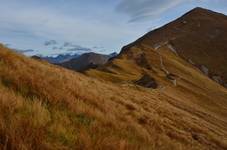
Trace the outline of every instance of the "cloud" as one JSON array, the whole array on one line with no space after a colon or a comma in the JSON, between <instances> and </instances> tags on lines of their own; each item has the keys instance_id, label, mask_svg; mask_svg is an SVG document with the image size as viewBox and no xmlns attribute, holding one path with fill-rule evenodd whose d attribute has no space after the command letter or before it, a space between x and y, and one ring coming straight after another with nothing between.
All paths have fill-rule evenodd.
<instances>
[{"instance_id":1,"label":"cloud","mask_svg":"<svg viewBox=\"0 0 227 150\"><path fill-rule=\"evenodd\" d=\"M156 17L172 8L177 6L182 3L191 0L122 0L119 5L118 5L116 10L123 13L127 14L130 18L129 22L134 22L144 20L152 17Z\"/></svg>"},{"instance_id":2,"label":"cloud","mask_svg":"<svg viewBox=\"0 0 227 150\"><path fill-rule=\"evenodd\" d=\"M94 46L91 48L96 49L103 49L105 47L101 46Z\"/></svg>"},{"instance_id":3,"label":"cloud","mask_svg":"<svg viewBox=\"0 0 227 150\"><path fill-rule=\"evenodd\" d=\"M79 46L76 46L76 47L68 49L67 50L67 51L74 52L79 52L77 51L84 52L90 52L91 50L92 49L83 47Z\"/></svg>"},{"instance_id":4,"label":"cloud","mask_svg":"<svg viewBox=\"0 0 227 150\"><path fill-rule=\"evenodd\" d=\"M68 42L64 42L63 47L68 47L72 45L72 43Z\"/></svg>"},{"instance_id":5,"label":"cloud","mask_svg":"<svg viewBox=\"0 0 227 150\"><path fill-rule=\"evenodd\" d=\"M102 45L109 50L120 50L122 46L132 41L143 33L143 28L129 25L125 23L126 17L114 11L118 1L106 0L69 0L66 2L63 0L20 0L22 1L14 0L0 0L3 3L0 6L1 11L0 16L0 41L6 43L12 43L14 47L21 49L36 49L38 53L49 54L53 53L53 47L58 45L59 50L63 51L69 48L61 47L61 49L59 44L50 46L45 46L43 42L54 39L61 43L65 41L75 43L89 47L96 45ZM19 10L21 11L14 11Z\"/></svg>"},{"instance_id":6,"label":"cloud","mask_svg":"<svg viewBox=\"0 0 227 150\"><path fill-rule=\"evenodd\" d=\"M70 48L68 47L75 48L81 48L81 46L74 44L70 42L64 42L63 46L61 47Z\"/></svg>"},{"instance_id":7,"label":"cloud","mask_svg":"<svg viewBox=\"0 0 227 150\"><path fill-rule=\"evenodd\" d=\"M62 46L60 47L66 49L66 51L73 52L79 52L77 51L84 52L88 52L92 50L89 48L83 47L79 45L74 44L70 42L64 42Z\"/></svg>"},{"instance_id":8,"label":"cloud","mask_svg":"<svg viewBox=\"0 0 227 150\"><path fill-rule=\"evenodd\" d=\"M5 1L4 6L0 6L2 13L0 13L0 31L5 31L15 34L15 31L11 31L17 28L20 32L28 33L34 37L49 39L55 38L60 41L66 40L69 41L71 40L82 43L89 43L93 44L93 41L102 42L101 38L102 39L116 40L120 37L120 33L132 33L130 32L118 27L108 23L109 22L103 22L98 20L93 17L87 18L82 15L79 16L77 13L68 14L63 11L67 10L58 10L49 6L45 7L31 6L25 3L23 5L17 6L20 4L14 0L14 3L6 2ZM20 11L16 12L11 10L17 10L20 9ZM57 2L58 5L63 4L61 2ZM110 34L112 36L106 36Z\"/></svg>"},{"instance_id":9,"label":"cloud","mask_svg":"<svg viewBox=\"0 0 227 150\"><path fill-rule=\"evenodd\" d=\"M55 40L50 40L48 41L47 41L43 44L46 46L52 46L52 50L64 50L70 52L85 52L92 51L90 50L92 49L88 48L78 45L74 44L70 42L66 42L62 43Z\"/></svg>"},{"instance_id":10,"label":"cloud","mask_svg":"<svg viewBox=\"0 0 227 150\"><path fill-rule=\"evenodd\" d=\"M27 50L15 50L16 52L23 53L30 53L35 51L36 50L29 49Z\"/></svg>"},{"instance_id":11,"label":"cloud","mask_svg":"<svg viewBox=\"0 0 227 150\"><path fill-rule=\"evenodd\" d=\"M57 41L53 40L48 40L50 41L45 41L44 45L46 46L50 46L58 44L57 43Z\"/></svg>"},{"instance_id":12,"label":"cloud","mask_svg":"<svg viewBox=\"0 0 227 150\"><path fill-rule=\"evenodd\" d=\"M52 50L56 50L60 49L56 46L52 47Z\"/></svg>"}]
</instances>

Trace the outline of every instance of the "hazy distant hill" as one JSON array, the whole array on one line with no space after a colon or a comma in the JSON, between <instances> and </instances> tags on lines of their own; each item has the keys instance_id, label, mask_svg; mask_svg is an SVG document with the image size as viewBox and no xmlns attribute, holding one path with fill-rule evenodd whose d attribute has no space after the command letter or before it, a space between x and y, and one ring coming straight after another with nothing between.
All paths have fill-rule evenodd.
<instances>
[{"instance_id":1,"label":"hazy distant hill","mask_svg":"<svg viewBox=\"0 0 227 150\"><path fill-rule=\"evenodd\" d=\"M50 63L55 64L62 63L66 61L68 61L74 58L76 58L80 56L79 54L72 54L74 55L68 54L60 54L56 56L51 56L41 57L42 59L48 61Z\"/></svg>"},{"instance_id":2,"label":"hazy distant hill","mask_svg":"<svg viewBox=\"0 0 227 150\"><path fill-rule=\"evenodd\" d=\"M70 69L77 71L84 71L90 68L95 68L99 66L103 65L111 58L117 56L117 53L112 53L109 55L98 54L96 53L90 52L92 53L86 53L81 55L81 56L71 59L68 61L62 62L64 63L59 63L59 65L64 67Z\"/></svg>"}]
</instances>

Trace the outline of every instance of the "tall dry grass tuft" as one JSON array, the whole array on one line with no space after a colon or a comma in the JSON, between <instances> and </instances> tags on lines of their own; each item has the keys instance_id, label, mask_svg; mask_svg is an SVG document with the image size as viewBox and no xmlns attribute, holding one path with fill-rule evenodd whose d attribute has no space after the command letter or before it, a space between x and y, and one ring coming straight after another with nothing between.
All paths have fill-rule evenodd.
<instances>
[{"instance_id":1,"label":"tall dry grass tuft","mask_svg":"<svg viewBox=\"0 0 227 150\"><path fill-rule=\"evenodd\" d=\"M210 149L226 149L225 140L219 137L227 137L226 122L221 120L215 116L208 116L208 118L203 117L204 111L198 111L197 105L193 108L182 102L171 98L162 94L157 90L151 91L136 87L116 85L111 83L107 83L89 78L81 74L73 72L54 66L42 61L34 60L13 52L0 45L0 149L16 149L20 150L41 149L109 149ZM215 119L215 123L211 122Z\"/></svg>"}]
</instances>

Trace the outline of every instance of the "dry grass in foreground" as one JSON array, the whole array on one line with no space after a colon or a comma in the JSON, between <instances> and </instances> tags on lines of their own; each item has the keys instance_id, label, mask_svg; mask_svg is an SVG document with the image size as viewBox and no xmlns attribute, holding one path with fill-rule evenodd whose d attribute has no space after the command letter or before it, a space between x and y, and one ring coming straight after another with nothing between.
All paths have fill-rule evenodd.
<instances>
[{"instance_id":1,"label":"dry grass in foreground","mask_svg":"<svg viewBox=\"0 0 227 150\"><path fill-rule=\"evenodd\" d=\"M100 81L86 77L83 75L53 66L45 62L40 62L14 53L0 45L0 149L16 149L20 150L29 149L123 149L227 149L227 118L218 115L212 112L208 112L199 106L177 100L158 90L149 90L134 86L124 85L117 85ZM220 110L226 113L226 102Z\"/></svg>"}]
</instances>

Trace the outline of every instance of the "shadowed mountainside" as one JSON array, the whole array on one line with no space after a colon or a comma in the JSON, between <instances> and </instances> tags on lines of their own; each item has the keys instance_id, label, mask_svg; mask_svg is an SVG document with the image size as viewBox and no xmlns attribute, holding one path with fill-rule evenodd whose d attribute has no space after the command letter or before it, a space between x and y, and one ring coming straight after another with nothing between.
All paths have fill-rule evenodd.
<instances>
[{"instance_id":1,"label":"shadowed mountainside","mask_svg":"<svg viewBox=\"0 0 227 150\"><path fill-rule=\"evenodd\" d=\"M92 53L87 53L83 54L80 56L76 58L71 59L71 60L61 63L57 64L59 65L66 68L73 70L82 72L88 69L92 68L96 68L101 65L104 65L110 58L115 56L116 54L114 53L110 55L107 55L99 54L91 52Z\"/></svg>"},{"instance_id":2,"label":"shadowed mountainside","mask_svg":"<svg viewBox=\"0 0 227 150\"><path fill-rule=\"evenodd\" d=\"M72 54L74 55L68 54L60 54L56 56L53 56L39 57L43 60L45 60L49 62L49 63L56 64L65 62L78 57L81 55L77 54ZM33 57L35 57L34 55Z\"/></svg>"},{"instance_id":3,"label":"shadowed mountainside","mask_svg":"<svg viewBox=\"0 0 227 150\"><path fill-rule=\"evenodd\" d=\"M200 8L195 8L178 19L160 28L150 32L130 45L124 47L121 53L130 53L126 52L131 48L129 47L138 46L144 46L152 48L156 50L163 47L167 47L171 50L176 53L185 60L200 69L204 74L208 76L213 80L226 87L227 87L227 44L227 16L206 9Z\"/></svg>"}]
</instances>

